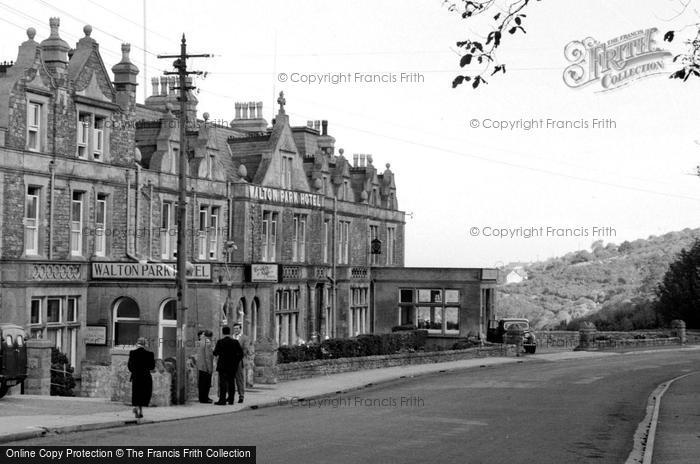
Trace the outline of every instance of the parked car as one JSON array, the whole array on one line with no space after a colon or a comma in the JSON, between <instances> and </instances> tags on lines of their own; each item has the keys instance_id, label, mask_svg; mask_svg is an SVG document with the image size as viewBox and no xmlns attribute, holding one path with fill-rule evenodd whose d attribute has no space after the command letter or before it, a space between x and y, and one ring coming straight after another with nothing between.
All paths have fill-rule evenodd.
<instances>
[{"instance_id":1,"label":"parked car","mask_svg":"<svg viewBox=\"0 0 700 464\"><path fill-rule=\"evenodd\" d=\"M487 331L487 341L495 343L503 343L505 334L512 326L519 326L523 331L523 346L526 353L535 353L537 344L535 336L529 325L529 320L524 318L501 318L503 319L489 321L489 325Z\"/></svg>"},{"instance_id":2,"label":"parked car","mask_svg":"<svg viewBox=\"0 0 700 464\"><path fill-rule=\"evenodd\" d=\"M23 382L26 378L27 374L27 354L25 341L26 334L23 328L17 325L11 324L0 324L0 399L6 394L9 388Z\"/></svg>"}]
</instances>

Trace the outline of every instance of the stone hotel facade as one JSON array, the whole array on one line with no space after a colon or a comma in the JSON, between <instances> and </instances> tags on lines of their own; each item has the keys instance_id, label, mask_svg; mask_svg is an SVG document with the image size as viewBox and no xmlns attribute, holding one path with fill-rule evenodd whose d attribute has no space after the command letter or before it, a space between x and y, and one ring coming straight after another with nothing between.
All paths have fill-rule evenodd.
<instances>
[{"instance_id":1,"label":"stone hotel facade","mask_svg":"<svg viewBox=\"0 0 700 464\"><path fill-rule=\"evenodd\" d=\"M133 344L138 336L146 336L160 359L175 356L176 306L175 271L177 234L178 160L183 145L178 125L179 107L172 79L152 78L152 93L142 105L135 101L138 68L130 62L128 44L122 46L123 58L108 71L88 25L74 49L59 37L59 18L50 18L51 36L38 43L31 27L15 61L0 66L0 321L22 324L33 337L49 339L68 356L79 375L82 362L109 362L112 347ZM271 125L262 117L262 102L238 103L231 124L213 124L205 113L198 119L196 97L190 93L187 109L187 256L189 261L187 342L202 328L219 329L240 320L257 345L276 346L390 331L395 326L409 324L427 328L437 341L482 334L493 307L494 270L484 269L421 269L404 267L405 215L398 207L395 177L388 164L381 171L369 155L346 156L329 133L327 121L310 121L304 126L291 126L282 95ZM372 242L380 244L380 254L372 253Z\"/></svg>"}]
</instances>

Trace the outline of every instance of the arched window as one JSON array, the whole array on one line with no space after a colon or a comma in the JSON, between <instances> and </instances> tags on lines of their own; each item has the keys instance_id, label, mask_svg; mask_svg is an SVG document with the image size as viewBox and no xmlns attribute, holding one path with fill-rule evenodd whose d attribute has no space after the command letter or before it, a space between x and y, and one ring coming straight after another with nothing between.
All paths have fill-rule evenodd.
<instances>
[{"instance_id":1,"label":"arched window","mask_svg":"<svg viewBox=\"0 0 700 464\"><path fill-rule=\"evenodd\" d=\"M236 309L235 319L234 320L241 324L242 328L247 327L245 326L246 320L246 301L243 296L238 302Z\"/></svg>"},{"instance_id":2,"label":"arched window","mask_svg":"<svg viewBox=\"0 0 700 464\"><path fill-rule=\"evenodd\" d=\"M132 299L124 296L116 301L113 308L113 346L124 345L134 345L139 337L140 311L136 302Z\"/></svg>"},{"instance_id":3,"label":"arched window","mask_svg":"<svg viewBox=\"0 0 700 464\"><path fill-rule=\"evenodd\" d=\"M251 303L251 309L250 316L248 319L248 330L247 334L254 343L257 339L258 335L259 313L259 301L256 296Z\"/></svg>"},{"instance_id":4,"label":"arched window","mask_svg":"<svg viewBox=\"0 0 700 464\"><path fill-rule=\"evenodd\" d=\"M158 358L163 359L176 357L177 351L177 302L174 298L163 302L160 309L159 313Z\"/></svg>"}]
</instances>

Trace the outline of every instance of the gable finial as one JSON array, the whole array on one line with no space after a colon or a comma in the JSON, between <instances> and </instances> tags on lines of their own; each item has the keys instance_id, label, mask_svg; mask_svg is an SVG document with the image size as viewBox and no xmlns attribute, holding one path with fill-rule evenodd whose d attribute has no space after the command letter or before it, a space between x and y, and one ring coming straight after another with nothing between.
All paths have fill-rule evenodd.
<instances>
[{"instance_id":1,"label":"gable finial","mask_svg":"<svg viewBox=\"0 0 700 464\"><path fill-rule=\"evenodd\" d=\"M285 107L286 101L286 100L284 96L284 92L282 91L280 91L279 97L277 100L277 101L280 106L278 115L279 114L285 114L284 105Z\"/></svg>"}]
</instances>

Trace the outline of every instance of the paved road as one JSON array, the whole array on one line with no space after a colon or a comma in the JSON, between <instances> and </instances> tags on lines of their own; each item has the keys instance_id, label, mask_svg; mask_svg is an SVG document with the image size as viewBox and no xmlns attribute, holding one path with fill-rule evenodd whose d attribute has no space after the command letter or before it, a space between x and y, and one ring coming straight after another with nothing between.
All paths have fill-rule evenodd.
<instances>
[{"instance_id":1,"label":"paved road","mask_svg":"<svg viewBox=\"0 0 700 464\"><path fill-rule=\"evenodd\" d=\"M660 383L675 376L700 369L700 351L681 352L675 351L584 359L573 362L536 362L452 372L402 381L309 403L288 399L283 407L246 411L223 416L42 438L20 444L39 445L88 443L102 445L256 445L259 463L357 463L568 463L623 463L630 452L634 431L644 415L648 395Z\"/></svg>"}]
</instances>

